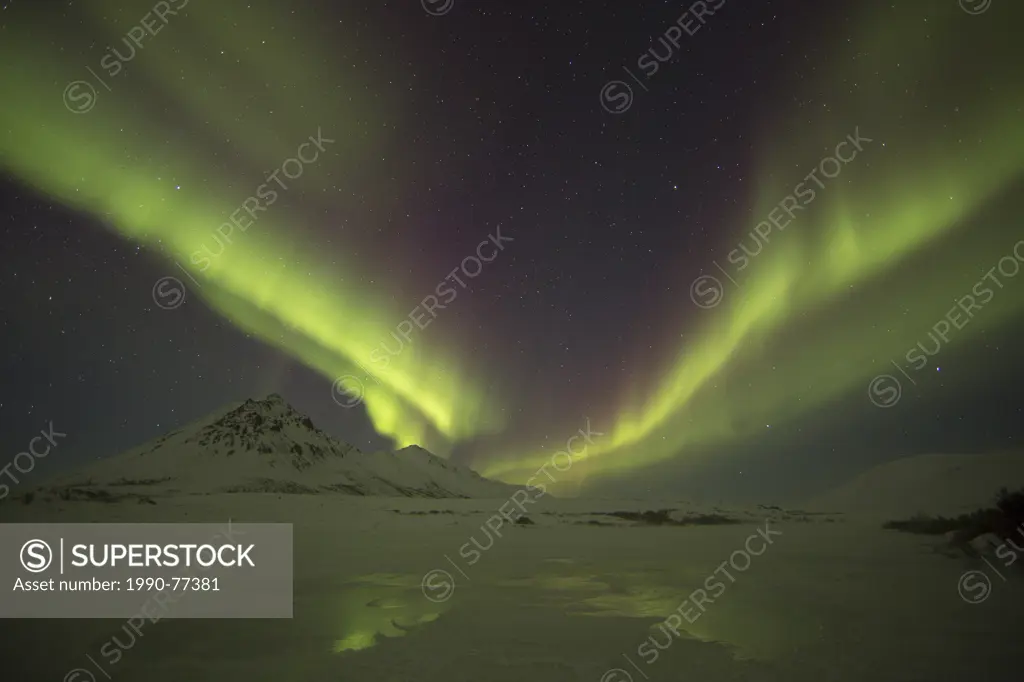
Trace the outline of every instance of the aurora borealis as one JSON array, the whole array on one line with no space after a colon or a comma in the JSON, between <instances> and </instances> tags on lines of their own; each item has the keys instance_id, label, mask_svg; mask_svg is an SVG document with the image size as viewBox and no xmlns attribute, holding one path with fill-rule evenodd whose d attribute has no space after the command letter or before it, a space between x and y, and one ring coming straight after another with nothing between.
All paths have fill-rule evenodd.
<instances>
[{"instance_id":1,"label":"aurora borealis","mask_svg":"<svg viewBox=\"0 0 1024 682\"><path fill-rule=\"evenodd\" d=\"M965 99L972 104L952 107L955 120L923 118L950 85L939 80L924 85L934 72L952 73L962 55L947 49L963 29L963 16L942 9L923 21L919 5L891 11L883 23L873 16L851 40L853 54L834 55L836 63L857 65L847 73L828 70L819 88L842 82L846 88L809 130L784 129L758 157L777 160L762 171L753 214L762 217L803 178L801 173L785 174L779 158L800 159L789 168L812 167L835 142L855 139L843 127L857 121L873 139L860 151L865 159L831 173L845 182L832 188L815 178L821 198L809 203L786 231L761 240L751 231L745 242L763 242L746 249L751 274L741 274L742 290L726 292L723 306L696 324L705 330L665 368L662 380L620 408L609 444L588 454L604 460L583 468L590 471L631 467L684 453L686 446L745 436L743 424L777 423L824 404L845 391L861 387L889 356L899 356L929 330L963 285L951 285L976 271L959 263L983 264L977 251L989 253L992 262L1013 253L1024 232L1010 228L984 230L984 246L957 240L957 229L980 228L970 220L994 196L1019 186L1024 165L1024 90L1014 81L1011 38L987 44L989 67L971 83L957 83L956 102ZM898 272L929 248L949 265L930 275L915 267L913 281L901 282L899 300L871 297L869 314L878 322L837 320L822 309L842 298L849 310L860 304L851 293ZM1012 292L1012 283L986 321L993 325L1022 311L1024 290ZM800 358L794 358L785 330L805 326L812 315L826 322L799 340ZM719 384L738 374L748 378L752 392L738 399L719 390ZM909 82L922 83L914 100L886 97L886 89L903 89ZM962 336L979 333L984 323L967 326ZM489 470L494 474L519 464L503 462ZM787 376L784 387L777 385L772 376Z\"/></svg>"},{"instance_id":2,"label":"aurora borealis","mask_svg":"<svg viewBox=\"0 0 1024 682\"><path fill-rule=\"evenodd\" d=\"M40 74L7 73L22 110L7 112L3 125L14 132L18 143L3 152L16 174L63 201L103 219L124 238L159 250L209 283L199 291L213 308L243 329L295 356L328 377L354 373L402 313L362 287L342 283L336 273L359 269L340 254L321 259L313 245L294 238L293 227L302 221L284 205L290 184L316 198L315 189L323 192L329 163L336 173L360 164L359 147L346 132L348 108L299 79L287 76L295 97L317 103L301 115L244 125L216 124L226 101L239 93L223 93L224 84L203 82L205 68L196 63L177 66L201 78L184 92L156 59L156 68L144 72L157 91L206 121L244 155L255 159L249 173L229 179L210 170L219 160L198 146L168 139L159 151L150 148L161 133L144 111L121 118L115 136L103 116L72 115L51 106L49 88L38 88ZM421 345L402 354L368 388L364 404L376 429L404 445L423 442L439 447L428 428L451 442L494 426L488 403L454 361ZM185 56L206 31L235 33L234 19L217 24L216 17L194 7L168 28L166 49ZM289 57L285 51L263 59L251 58L236 66L240 81L252 72L285 78L285 73L308 73L315 61ZM98 105L113 110L137 107L137 98L112 89ZM68 151L65 166L54 169L48 158ZM262 175L258 165L274 159L279 170ZM248 56L246 46L228 43L227 51ZM236 221L240 205L251 217L247 225ZM322 128L320 121L332 121L336 133ZM61 65L42 65L57 74ZM288 159L301 160L289 172ZM142 166L124 160L148 159ZM28 51L27 45L7 46ZM271 23L268 16L253 21ZM214 97L197 96L214 90Z\"/></svg>"},{"instance_id":3,"label":"aurora borealis","mask_svg":"<svg viewBox=\"0 0 1024 682\"><path fill-rule=\"evenodd\" d=\"M682 9L523 5L486 10L461 3L440 17L419 8L348 3L293 9L269 2L108 2L62 7L58 16L12 2L3 20L0 77L8 103L0 114L0 160L19 209L7 241L32 254L21 260L5 247L5 277L22 298L11 306L7 387L32 373L51 376L27 398L3 396L3 430L47 404L103 395L84 422L124 401L140 404L112 446L158 435L223 403L278 389L335 435L364 448L417 444L468 463L484 475L525 483L588 418L602 434L551 488L571 494L647 472L652 479L731 459L770 429L783 443L825 423L847 430L884 418L866 395L871 378L889 373L1024 236L1019 197L1024 184L1022 49L1008 30L1024 13L1006 0L977 15L955 2L838 3L832 12L785 1L757 9L724 3L622 115L608 114L595 101L602 82L665 31ZM989 364L1024 309L1024 277L1003 275L991 298L953 332L923 372L952 361L950 402L983 403L978 384L1002 372ZM54 290L64 312L41 313L39 264L51 259L50 239L66 245L58 268L76 282ZM147 259L114 285L98 263L101 242ZM150 298L154 281L180 277L188 299L180 309L163 310ZM940 389L924 380L908 389L898 409L932 411ZM691 301L692 282L708 275L721 286L716 306ZM331 399L339 376L357 378L359 398L344 408ZM466 267L496 232L511 240L477 271ZM813 190L780 226L774 217L801 182ZM101 292L116 292L115 313L95 315ZM52 316L72 315L76 350ZM903 452L927 446L904 424ZM845 139L850 161L822 165ZM149 344L115 338L121 329L139 329ZM84 369L59 368L51 358L67 355ZM67 243L84 235L90 245L80 253ZM130 369L114 372L130 345Z\"/></svg>"}]
</instances>

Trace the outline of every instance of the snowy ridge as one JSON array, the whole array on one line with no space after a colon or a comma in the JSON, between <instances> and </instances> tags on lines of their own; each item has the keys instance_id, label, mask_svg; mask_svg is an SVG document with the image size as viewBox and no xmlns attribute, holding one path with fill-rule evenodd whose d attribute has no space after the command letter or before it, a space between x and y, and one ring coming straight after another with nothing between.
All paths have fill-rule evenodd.
<instances>
[{"instance_id":1,"label":"snowy ridge","mask_svg":"<svg viewBox=\"0 0 1024 682\"><path fill-rule=\"evenodd\" d=\"M126 497L149 498L174 494L251 493L330 494L447 498L507 497L518 488L486 479L470 469L451 463L415 445L396 452L364 453L351 445L336 440L315 426L310 418L296 411L275 393L262 400L252 400L217 411L210 416L125 453L96 462L52 481L41 490L68 499L97 499L109 501Z\"/></svg>"},{"instance_id":2,"label":"snowy ridge","mask_svg":"<svg viewBox=\"0 0 1024 682\"><path fill-rule=\"evenodd\" d=\"M1019 453L965 454L927 454L903 458L876 466L834 489L809 501L810 508L849 513L870 514L893 518L903 518L918 514L956 515L992 505L1000 487L1015 490L1024 487L1024 455Z\"/></svg>"}]
</instances>

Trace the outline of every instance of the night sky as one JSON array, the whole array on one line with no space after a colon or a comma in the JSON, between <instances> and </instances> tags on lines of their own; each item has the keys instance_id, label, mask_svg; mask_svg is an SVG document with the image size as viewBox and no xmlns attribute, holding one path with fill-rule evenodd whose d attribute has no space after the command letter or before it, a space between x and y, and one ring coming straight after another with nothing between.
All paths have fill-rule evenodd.
<instances>
[{"instance_id":1,"label":"night sky","mask_svg":"<svg viewBox=\"0 0 1024 682\"><path fill-rule=\"evenodd\" d=\"M931 452L979 452L1020 448L1024 259L1024 48L1017 34L1024 7L1014 0L671 2L416 0L203 0L13 1L0 11L0 202L0 440L9 459L50 422L67 436L32 476L123 451L232 403L277 392L327 432L366 451L418 444L497 478L524 483L581 428L599 434L554 489L566 493L774 498L802 494L894 457Z\"/></svg>"}]
</instances>

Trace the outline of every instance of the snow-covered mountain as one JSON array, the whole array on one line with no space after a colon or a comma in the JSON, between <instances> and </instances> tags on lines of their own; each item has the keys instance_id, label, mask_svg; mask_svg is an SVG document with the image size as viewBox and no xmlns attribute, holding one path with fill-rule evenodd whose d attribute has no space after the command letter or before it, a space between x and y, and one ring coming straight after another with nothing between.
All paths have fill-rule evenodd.
<instances>
[{"instance_id":1,"label":"snow-covered mountain","mask_svg":"<svg viewBox=\"0 0 1024 682\"><path fill-rule=\"evenodd\" d=\"M414 445L395 452L364 453L352 446L338 441L317 428L310 419L295 410L276 393L263 400L250 400L219 411L210 416L135 449L96 462L57 478L37 492L72 499L116 499L184 494L268 492L299 494L333 494L447 498L497 498L510 496L518 487L486 479L467 467L456 465Z\"/></svg>"}]
</instances>

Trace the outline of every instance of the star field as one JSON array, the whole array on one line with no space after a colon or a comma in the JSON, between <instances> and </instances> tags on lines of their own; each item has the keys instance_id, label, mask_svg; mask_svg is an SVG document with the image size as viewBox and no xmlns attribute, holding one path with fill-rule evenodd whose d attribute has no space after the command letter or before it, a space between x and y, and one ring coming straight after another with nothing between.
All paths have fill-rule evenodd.
<instances>
[{"instance_id":1,"label":"star field","mask_svg":"<svg viewBox=\"0 0 1024 682\"><path fill-rule=\"evenodd\" d=\"M722 3L699 19L687 2L456 2L436 17L417 2L275 3L114 0L89 4L8 2L0 15L0 81L10 98L2 115L0 366L0 437L13 448L50 419L70 436L57 468L115 453L188 423L227 403L278 392L330 433L367 451L418 443L493 476L523 482L587 418L606 435L566 479L591 491L679 492L714 480L736 488L798 491L885 459L922 452L1007 449L1019 446L1018 346L1024 277L1010 277L918 373L908 374L894 410L872 404L868 385L934 331L934 324L1024 237L1019 208L1024 156L1019 45L999 30L1023 16L1006 0L975 16L951 2ZM854 133L870 140L818 186L805 177ZM767 235L755 232L802 181L818 194ZM157 283L171 276L183 286L181 303L168 310ZM628 108L618 113L602 88L616 80L629 88ZM336 390L339 376L359 382L358 405L341 405ZM497 232L508 237L489 262L476 254ZM719 306L699 297L710 276L721 285ZM481 258L479 275L466 274L466 258Z\"/></svg>"}]
</instances>

